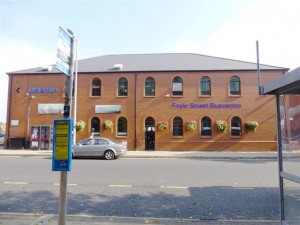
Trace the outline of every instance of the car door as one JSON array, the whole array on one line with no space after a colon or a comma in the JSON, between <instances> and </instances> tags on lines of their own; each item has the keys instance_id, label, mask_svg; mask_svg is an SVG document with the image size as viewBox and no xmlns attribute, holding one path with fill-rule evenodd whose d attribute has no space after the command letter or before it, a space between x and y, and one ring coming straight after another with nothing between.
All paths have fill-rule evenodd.
<instances>
[{"instance_id":1,"label":"car door","mask_svg":"<svg viewBox=\"0 0 300 225\"><path fill-rule=\"evenodd\" d=\"M95 141L93 151L93 155L96 156L104 156L104 151L105 153L106 146L108 142L104 139L100 138L99 138L95 139Z\"/></svg>"},{"instance_id":2,"label":"car door","mask_svg":"<svg viewBox=\"0 0 300 225\"><path fill-rule=\"evenodd\" d=\"M73 148L75 155L76 156L91 156L92 152L92 139L88 139L81 141L78 145Z\"/></svg>"}]
</instances>

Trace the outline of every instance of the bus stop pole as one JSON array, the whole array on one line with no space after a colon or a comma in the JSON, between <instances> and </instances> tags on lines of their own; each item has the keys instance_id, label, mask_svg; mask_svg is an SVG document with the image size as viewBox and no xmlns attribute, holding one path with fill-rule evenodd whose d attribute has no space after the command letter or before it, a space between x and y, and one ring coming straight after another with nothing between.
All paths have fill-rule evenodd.
<instances>
[{"instance_id":1,"label":"bus stop pole","mask_svg":"<svg viewBox=\"0 0 300 225\"><path fill-rule=\"evenodd\" d=\"M65 90L65 108L67 108L67 113L64 112L64 117L66 118L70 118L72 114L72 97L73 93L74 65L74 47L75 49L74 37L72 33L72 45L71 50L70 69L70 73L67 77L66 75ZM67 200L67 171L61 171L60 178L60 187L59 208L59 218L58 225L65 225L66 223Z\"/></svg>"}]
</instances>

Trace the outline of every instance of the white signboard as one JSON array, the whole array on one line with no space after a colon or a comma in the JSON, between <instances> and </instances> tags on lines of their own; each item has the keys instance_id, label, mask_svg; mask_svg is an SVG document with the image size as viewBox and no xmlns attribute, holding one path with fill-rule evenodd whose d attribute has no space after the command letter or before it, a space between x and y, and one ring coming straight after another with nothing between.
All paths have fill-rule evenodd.
<instances>
[{"instance_id":1,"label":"white signboard","mask_svg":"<svg viewBox=\"0 0 300 225\"><path fill-rule=\"evenodd\" d=\"M58 69L67 75L71 75L70 74L71 67L70 69L71 63L71 53L72 39L60 26L59 29L58 46L57 53L56 64L56 68Z\"/></svg>"},{"instance_id":2,"label":"white signboard","mask_svg":"<svg viewBox=\"0 0 300 225\"><path fill-rule=\"evenodd\" d=\"M11 126L18 126L19 124L19 120L11 120Z\"/></svg>"},{"instance_id":3,"label":"white signboard","mask_svg":"<svg viewBox=\"0 0 300 225\"><path fill-rule=\"evenodd\" d=\"M39 103L38 106L38 114L62 114L64 109L64 104L62 103Z\"/></svg>"},{"instance_id":4,"label":"white signboard","mask_svg":"<svg viewBox=\"0 0 300 225\"><path fill-rule=\"evenodd\" d=\"M95 113L120 113L121 111L121 105L96 105L95 108Z\"/></svg>"}]
</instances>

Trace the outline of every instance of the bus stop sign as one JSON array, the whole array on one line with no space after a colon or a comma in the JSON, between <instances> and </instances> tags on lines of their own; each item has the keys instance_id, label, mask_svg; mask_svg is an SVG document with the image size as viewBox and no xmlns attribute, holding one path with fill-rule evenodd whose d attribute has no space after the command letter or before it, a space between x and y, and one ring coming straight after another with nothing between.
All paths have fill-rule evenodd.
<instances>
[{"instance_id":1,"label":"bus stop sign","mask_svg":"<svg viewBox=\"0 0 300 225\"><path fill-rule=\"evenodd\" d=\"M68 118L63 118L65 119L54 119L53 142L52 166L52 171L71 171L72 155L72 130L73 124L72 119Z\"/></svg>"}]
</instances>

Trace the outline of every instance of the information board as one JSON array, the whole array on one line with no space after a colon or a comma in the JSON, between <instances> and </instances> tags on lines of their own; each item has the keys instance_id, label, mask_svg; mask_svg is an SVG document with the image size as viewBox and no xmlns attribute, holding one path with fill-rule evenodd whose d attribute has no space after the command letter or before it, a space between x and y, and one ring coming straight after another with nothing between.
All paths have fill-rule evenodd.
<instances>
[{"instance_id":1,"label":"information board","mask_svg":"<svg viewBox=\"0 0 300 225\"><path fill-rule=\"evenodd\" d=\"M71 169L72 155L72 128L73 124L72 119L68 118L63 118L65 119L56 119L54 120L53 141L53 145L52 170L55 171L70 171Z\"/></svg>"},{"instance_id":2,"label":"information board","mask_svg":"<svg viewBox=\"0 0 300 225\"><path fill-rule=\"evenodd\" d=\"M71 51L72 39L67 32L65 32L60 26L59 29L58 46L57 50L56 67L58 69L67 75L70 75L71 65Z\"/></svg>"}]
</instances>

